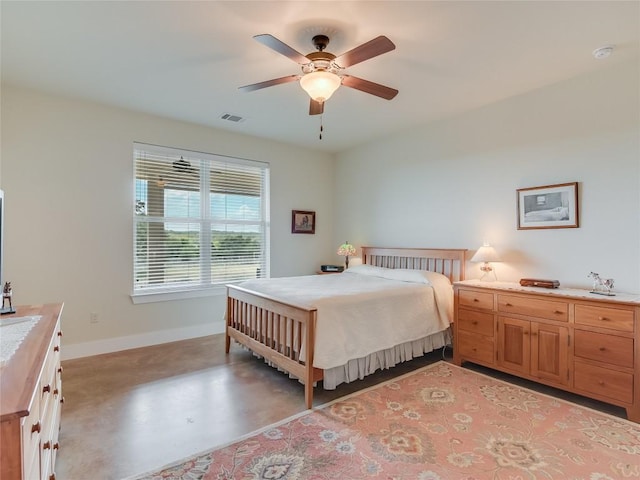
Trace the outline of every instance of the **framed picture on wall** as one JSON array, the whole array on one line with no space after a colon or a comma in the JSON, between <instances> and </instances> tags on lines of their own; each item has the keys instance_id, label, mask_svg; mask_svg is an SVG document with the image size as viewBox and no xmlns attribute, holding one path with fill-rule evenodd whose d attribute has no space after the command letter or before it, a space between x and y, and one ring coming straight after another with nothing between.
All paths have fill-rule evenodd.
<instances>
[{"instance_id":1,"label":"framed picture on wall","mask_svg":"<svg viewBox=\"0 0 640 480\"><path fill-rule=\"evenodd\" d=\"M310 211L292 210L292 224L291 231L292 233L311 234L315 233L315 211Z\"/></svg>"},{"instance_id":2,"label":"framed picture on wall","mask_svg":"<svg viewBox=\"0 0 640 480\"><path fill-rule=\"evenodd\" d=\"M518 229L575 228L579 227L578 192L578 182L517 189Z\"/></svg>"}]
</instances>

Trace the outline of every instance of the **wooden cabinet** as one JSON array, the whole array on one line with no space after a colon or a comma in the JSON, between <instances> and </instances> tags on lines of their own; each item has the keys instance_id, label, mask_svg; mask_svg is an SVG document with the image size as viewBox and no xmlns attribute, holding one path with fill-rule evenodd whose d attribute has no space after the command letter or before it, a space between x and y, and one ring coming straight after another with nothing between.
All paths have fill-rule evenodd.
<instances>
[{"instance_id":1,"label":"wooden cabinet","mask_svg":"<svg viewBox=\"0 0 640 480\"><path fill-rule=\"evenodd\" d=\"M16 314L1 318L9 320L13 317L34 316L42 316L25 338L11 358L0 369L1 402L0 463L0 479L5 480L55 480L55 459L59 448L58 435L60 423L61 406L63 402L60 357L62 331L60 323L62 304L51 304L38 306L18 307Z\"/></svg>"},{"instance_id":2,"label":"wooden cabinet","mask_svg":"<svg viewBox=\"0 0 640 480\"><path fill-rule=\"evenodd\" d=\"M472 362L593 398L624 407L630 419L640 423L640 350L639 333L640 297L621 294L615 297L603 297L580 290L561 289L546 290L503 283L484 283L477 281L464 281L455 283L454 363Z\"/></svg>"},{"instance_id":3,"label":"wooden cabinet","mask_svg":"<svg viewBox=\"0 0 640 480\"><path fill-rule=\"evenodd\" d=\"M565 384L570 380L567 367L568 349L568 328L564 326L568 319L568 302L560 300L552 300L497 293L498 327L498 365L504 369L519 374L539 379L545 379L546 383Z\"/></svg>"},{"instance_id":4,"label":"wooden cabinet","mask_svg":"<svg viewBox=\"0 0 640 480\"><path fill-rule=\"evenodd\" d=\"M497 363L500 368L511 373L532 377L540 380L544 379L546 384L567 384L569 380L569 373L567 368L568 350L568 331L567 327L514 318L498 316L498 328Z\"/></svg>"},{"instance_id":5,"label":"wooden cabinet","mask_svg":"<svg viewBox=\"0 0 640 480\"><path fill-rule=\"evenodd\" d=\"M531 327L529 321L504 317L499 317L498 322L497 366L505 370L510 370L515 373L523 375L528 375L530 371L530 359L531 355L530 340L530 335Z\"/></svg>"},{"instance_id":6,"label":"wooden cabinet","mask_svg":"<svg viewBox=\"0 0 640 480\"><path fill-rule=\"evenodd\" d=\"M569 331L568 327L548 324L544 323L531 322L531 368L530 372L533 377L547 380L550 384L559 385L567 385L570 380L570 376L568 365Z\"/></svg>"}]
</instances>

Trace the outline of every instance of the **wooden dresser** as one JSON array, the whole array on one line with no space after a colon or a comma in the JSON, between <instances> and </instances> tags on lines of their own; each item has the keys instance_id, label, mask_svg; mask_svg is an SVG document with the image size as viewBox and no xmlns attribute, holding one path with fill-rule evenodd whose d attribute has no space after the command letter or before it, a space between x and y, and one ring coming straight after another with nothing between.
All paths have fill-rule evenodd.
<instances>
[{"instance_id":1,"label":"wooden dresser","mask_svg":"<svg viewBox=\"0 0 640 480\"><path fill-rule=\"evenodd\" d=\"M29 332L13 355L0 369L0 402L1 420L0 443L0 479L5 480L55 480L55 465L56 455L59 448L58 437L60 422L61 406L63 402L62 391L60 357L61 337L60 318L63 306L61 303L35 306L17 307L17 314L1 317L0 322L16 317L40 315L42 317Z\"/></svg>"},{"instance_id":2,"label":"wooden dresser","mask_svg":"<svg viewBox=\"0 0 640 480\"><path fill-rule=\"evenodd\" d=\"M624 407L630 420L640 423L640 296L624 294L609 297L574 289L547 289L531 287L522 287L518 284L470 280L455 283L454 363L458 365L468 361L602 401Z\"/></svg>"}]
</instances>

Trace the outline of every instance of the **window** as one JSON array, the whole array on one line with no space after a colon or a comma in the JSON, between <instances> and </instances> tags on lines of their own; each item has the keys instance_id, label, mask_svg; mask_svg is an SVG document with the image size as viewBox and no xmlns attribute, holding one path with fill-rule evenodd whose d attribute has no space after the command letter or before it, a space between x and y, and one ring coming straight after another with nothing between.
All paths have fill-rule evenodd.
<instances>
[{"instance_id":1,"label":"window","mask_svg":"<svg viewBox=\"0 0 640 480\"><path fill-rule=\"evenodd\" d=\"M268 276L269 261L268 164L216 155L134 143L135 194L134 221L134 295L200 290L252 278Z\"/></svg>"}]
</instances>

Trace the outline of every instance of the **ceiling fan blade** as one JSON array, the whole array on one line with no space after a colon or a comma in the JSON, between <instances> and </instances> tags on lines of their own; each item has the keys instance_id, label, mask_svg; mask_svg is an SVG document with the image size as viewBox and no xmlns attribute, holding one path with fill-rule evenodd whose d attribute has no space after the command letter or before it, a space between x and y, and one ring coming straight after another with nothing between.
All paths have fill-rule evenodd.
<instances>
[{"instance_id":1,"label":"ceiling fan blade","mask_svg":"<svg viewBox=\"0 0 640 480\"><path fill-rule=\"evenodd\" d=\"M289 75L291 76L282 77L249 85L239 87L239 90L249 92L272 86L295 81L299 79L300 75Z\"/></svg>"},{"instance_id":2,"label":"ceiling fan blade","mask_svg":"<svg viewBox=\"0 0 640 480\"><path fill-rule=\"evenodd\" d=\"M322 114L324 109L324 102L320 102L313 100L315 99L310 99L310 102L309 115L313 115Z\"/></svg>"},{"instance_id":3,"label":"ceiling fan blade","mask_svg":"<svg viewBox=\"0 0 640 480\"><path fill-rule=\"evenodd\" d=\"M342 75L342 85L362 91L388 100L393 99L398 94L398 90L360 78L348 75Z\"/></svg>"},{"instance_id":4,"label":"ceiling fan blade","mask_svg":"<svg viewBox=\"0 0 640 480\"><path fill-rule=\"evenodd\" d=\"M334 60L336 64L343 68L346 68L379 55L386 53L395 49L395 44L385 36L379 36L339 56Z\"/></svg>"},{"instance_id":5,"label":"ceiling fan blade","mask_svg":"<svg viewBox=\"0 0 640 480\"><path fill-rule=\"evenodd\" d=\"M261 34L253 37L255 40L277 52L289 58L299 64L302 65L309 63L309 59L294 49L270 34Z\"/></svg>"}]
</instances>

